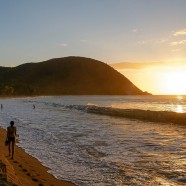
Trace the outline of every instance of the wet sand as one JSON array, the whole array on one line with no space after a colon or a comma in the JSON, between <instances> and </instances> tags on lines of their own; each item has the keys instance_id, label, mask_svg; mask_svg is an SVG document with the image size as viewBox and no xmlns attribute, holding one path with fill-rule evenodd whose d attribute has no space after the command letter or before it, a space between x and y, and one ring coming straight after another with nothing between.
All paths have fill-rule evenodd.
<instances>
[{"instance_id":1,"label":"wet sand","mask_svg":"<svg viewBox=\"0 0 186 186\"><path fill-rule=\"evenodd\" d=\"M65 181L56 179L56 178L47 172L49 169L41 164L37 159L29 155L22 149L17 146L15 146L15 153L13 161L8 155L8 150L7 145L6 147L4 143L6 138L6 132L4 129L0 128L0 134L1 138L0 143L0 186L5 180L6 179L8 183L12 183L8 185L30 186L74 186L75 184ZM7 171L4 170L4 165L6 165L6 169ZM4 185L6 185L5 182Z\"/></svg>"}]
</instances>

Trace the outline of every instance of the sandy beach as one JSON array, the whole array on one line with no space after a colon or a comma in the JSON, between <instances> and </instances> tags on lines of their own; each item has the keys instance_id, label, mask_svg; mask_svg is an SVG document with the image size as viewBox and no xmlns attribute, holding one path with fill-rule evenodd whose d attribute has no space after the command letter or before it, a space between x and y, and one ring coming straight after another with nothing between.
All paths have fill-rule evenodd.
<instances>
[{"instance_id":1,"label":"sandy beach","mask_svg":"<svg viewBox=\"0 0 186 186\"><path fill-rule=\"evenodd\" d=\"M4 143L6 136L6 132L4 129L0 128L0 134L1 138L0 145L0 185L8 185L29 186L73 186L74 184L69 182L56 179L56 178L47 172L48 168L44 166L35 158L29 155L22 149L17 146L15 146L15 153L13 161L8 155L8 150Z\"/></svg>"}]
</instances>

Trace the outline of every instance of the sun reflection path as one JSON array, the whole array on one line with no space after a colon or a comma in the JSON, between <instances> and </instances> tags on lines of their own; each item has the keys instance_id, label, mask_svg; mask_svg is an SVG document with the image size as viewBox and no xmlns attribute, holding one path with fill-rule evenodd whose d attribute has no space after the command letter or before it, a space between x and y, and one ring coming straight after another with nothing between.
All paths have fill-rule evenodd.
<instances>
[{"instance_id":1,"label":"sun reflection path","mask_svg":"<svg viewBox=\"0 0 186 186\"><path fill-rule=\"evenodd\" d=\"M177 105L176 108L176 112L181 113L183 113L183 106L181 105Z\"/></svg>"},{"instance_id":2,"label":"sun reflection path","mask_svg":"<svg viewBox=\"0 0 186 186\"><path fill-rule=\"evenodd\" d=\"M176 104L176 109L174 110L178 113L183 113L184 110L182 105L178 104L177 106ZM182 101L183 100L183 96L179 95L178 94L177 99L178 101Z\"/></svg>"}]
</instances>

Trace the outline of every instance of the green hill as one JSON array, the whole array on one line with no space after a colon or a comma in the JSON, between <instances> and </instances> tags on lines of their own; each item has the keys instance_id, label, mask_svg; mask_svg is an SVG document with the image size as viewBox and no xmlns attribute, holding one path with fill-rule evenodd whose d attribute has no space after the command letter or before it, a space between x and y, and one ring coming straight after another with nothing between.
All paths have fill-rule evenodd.
<instances>
[{"instance_id":1,"label":"green hill","mask_svg":"<svg viewBox=\"0 0 186 186\"><path fill-rule=\"evenodd\" d=\"M108 65L102 62L88 58L78 57L66 57L64 58L60 58L52 59L47 61L36 63L29 63L23 64L13 68L7 67L0 67L0 95L4 96L41 95L143 95L148 93L143 92L139 89L131 82L124 76L118 72Z\"/></svg>"}]
</instances>

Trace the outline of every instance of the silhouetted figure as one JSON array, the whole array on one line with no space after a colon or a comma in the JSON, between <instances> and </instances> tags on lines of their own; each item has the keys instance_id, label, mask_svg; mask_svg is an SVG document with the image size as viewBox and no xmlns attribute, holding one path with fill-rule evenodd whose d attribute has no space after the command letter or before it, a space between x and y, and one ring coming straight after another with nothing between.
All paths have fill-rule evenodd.
<instances>
[{"instance_id":1,"label":"silhouetted figure","mask_svg":"<svg viewBox=\"0 0 186 186\"><path fill-rule=\"evenodd\" d=\"M1 111L3 109L3 105L1 103Z\"/></svg>"},{"instance_id":2,"label":"silhouetted figure","mask_svg":"<svg viewBox=\"0 0 186 186\"><path fill-rule=\"evenodd\" d=\"M15 144L16 132L16 127L14 125L14 121L12 121L11 120L10 125L11 126L7 127L7 137L8 143L9 157L11 153L11 149L10 147L12 144L12 160L14 156L14 148Z\"/></svg>"},{"instance_id":3,"label":"silhouetted figure","mask_svg":"<svg viewBox=\"0 0 186 186\"><path fill-rule=\"evenodd\" d=\"M35 105L33 103L33 109L35 109Z\"/></svg>"}]
</instances>

